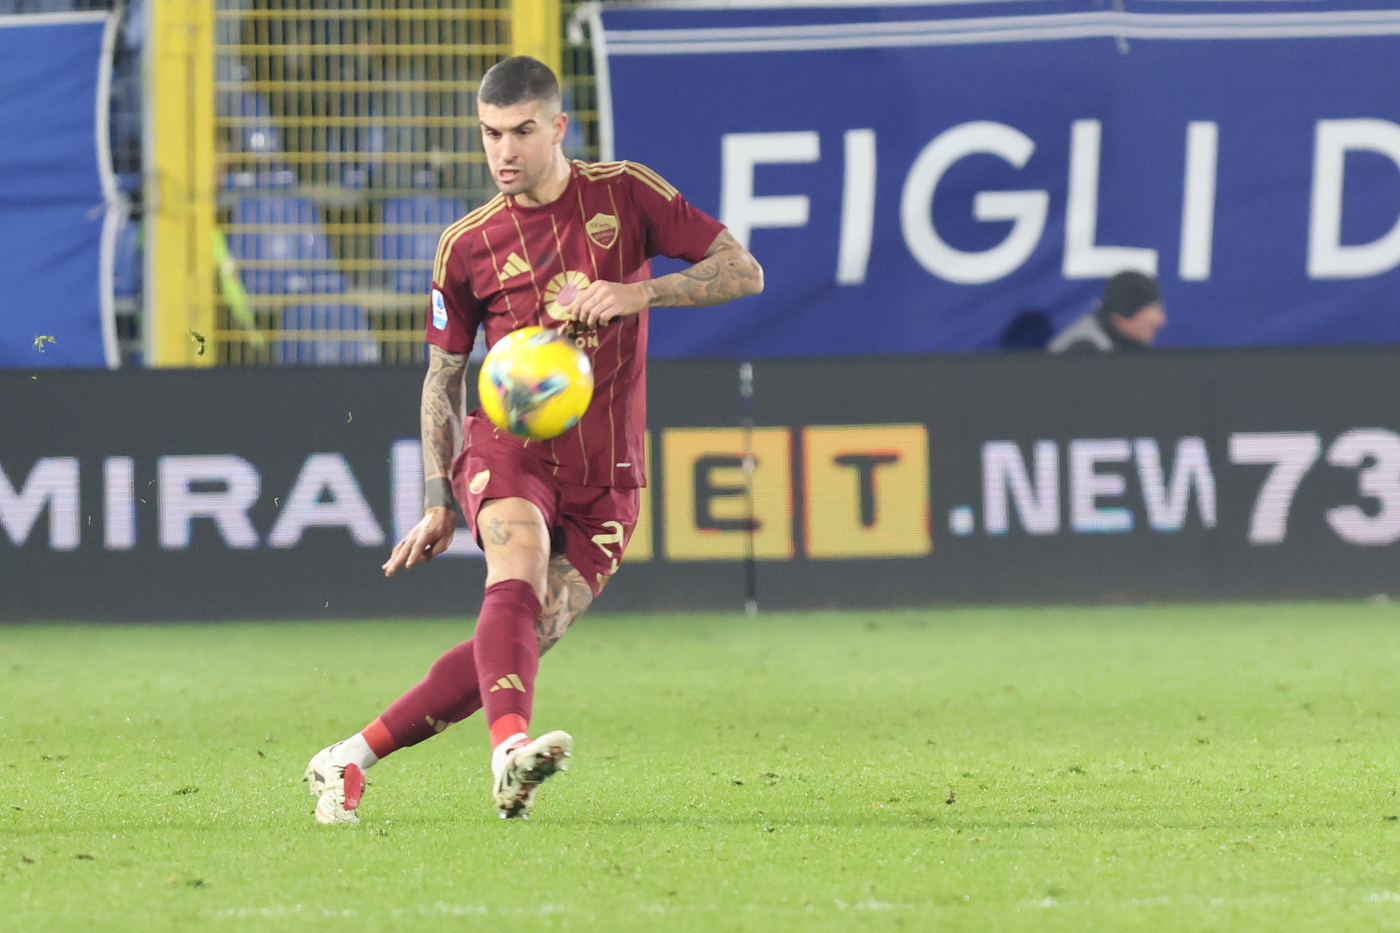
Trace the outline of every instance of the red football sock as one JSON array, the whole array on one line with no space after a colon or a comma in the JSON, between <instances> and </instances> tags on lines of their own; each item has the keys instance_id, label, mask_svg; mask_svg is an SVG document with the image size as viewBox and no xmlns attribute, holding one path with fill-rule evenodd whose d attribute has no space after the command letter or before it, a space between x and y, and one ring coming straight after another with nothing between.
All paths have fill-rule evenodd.
<instances>
[{"instance_id":1,"label":"red football sock","mask_svg":"<svg viewBox=\"0 0 1400 933\"><path fill-rule=\"evenodd\" d=\"M490 743L494 749L512 736L523 733L528 733L528 721L523 717L514 713L507 713L489 725Z\"/></svg>"},{"instance_id":2,"label":"red football sock","mask_svg":"<svg viewBox=\"0 0 1400 933\"><path fill-rule=\"evenodd\" d=\"M446 726L463 720L481 707L473 642L469 639L446 652L432 666L427 676L397 700L373 723L361 732L372 749L380 759L396 749L414 745L442 731ZM381 742L387 747L381 751Z\"/></svg>"},{"instance_id":3,"label":"red football sock","mask_svg":"<svg viewBox=\"0 0 1400 933\"><path fill-rule=\"evenodd\" d=\"M533 586L527 581L512 579L497 583L487 588L473 639L476 663L477 681L487 720L491 727L493 747L499 743L495 734L501 729L510 729L502 738L527 729L531 712L534 683L539 661L539 650L534 628L541 606Z\"/></svg>"},{"instance_id":4,"label":"red football sock","mask_svg":"<svg viewBox=\"0 0 1400 933\"><path fill-rule=\"evenodd\" d=\"M377 718L359 733L369 746L375 757L381 759L401 747L393 737L384 724L382 718Z\"/></svg>"}]
</instances>

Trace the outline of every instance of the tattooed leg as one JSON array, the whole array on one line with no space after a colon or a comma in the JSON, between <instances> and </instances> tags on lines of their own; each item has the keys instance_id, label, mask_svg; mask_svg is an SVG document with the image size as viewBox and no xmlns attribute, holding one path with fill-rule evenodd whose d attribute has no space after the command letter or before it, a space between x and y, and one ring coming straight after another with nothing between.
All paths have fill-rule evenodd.
<instances>
[{"instance_id":1,"label":"tattooed leg","mask_svg":"<svg viewBox=\"0 0 1400 933\"><path fill-rule=\"evenodd\" d=\"M486 500L477 511L477 525L484 551L487 569L486 588L513 579L529 582L539 599L543 600L550 552L550 532L538 507L524 498L507 497Z\"/></svg>"},{"instance_id":2,"label":"tattooed leg","mask_svg":"<svg viewBox=\"0 0 1400 933\"><path fill-rule=\"evenodd\" d=\"M545 594L540 615L536 622L536 631L541 655L553 646L593 601L591 589L579 571L573 567L564 555L555 555L550 560Z\"/></svg>"}]
</instances>

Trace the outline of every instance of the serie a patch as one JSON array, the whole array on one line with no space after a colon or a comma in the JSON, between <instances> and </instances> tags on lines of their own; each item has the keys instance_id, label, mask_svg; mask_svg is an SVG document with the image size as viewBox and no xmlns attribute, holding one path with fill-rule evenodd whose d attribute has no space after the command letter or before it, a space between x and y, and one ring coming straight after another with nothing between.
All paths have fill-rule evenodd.
<instances>
[{"instance_id":1,"label":"serie a patch","mask_svg":"<svg viewBox=\"0 0 1400 933\"><path fill-rule=\"evenodd\" d=\"M435 329L444 330L447 326L448 318L443 295L439 290L433 288L431 297L432 303L432 323Z\"/></svg>"}]
</instances>

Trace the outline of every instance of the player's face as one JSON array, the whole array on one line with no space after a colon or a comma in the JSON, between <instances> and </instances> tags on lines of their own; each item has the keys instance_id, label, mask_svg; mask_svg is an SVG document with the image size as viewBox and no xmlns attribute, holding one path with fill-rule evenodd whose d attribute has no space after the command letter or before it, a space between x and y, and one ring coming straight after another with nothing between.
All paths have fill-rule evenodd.
<instances>
[{"instance_id":1,"label":"player's face","mask_svg":"<svg viewBox=\"0 0 1400 933\"><path fill-rule=\"evenodd\" d=\"M1166 324L1167 320L1162 302L1157 302L1144 307L1131 317L1113 315L1115 327L1125 335L1144 344L1151 344L1159 330Z\"/></svg>"},{"instance_id":2,"label":"player's face","mask_svg":"<svg viewBox=\"0 0 1400 933\"><path fill-rule=\"evenodd\" d=\"M479 117L488 165L498 189L504 194L513 195L533 191L547 178L554 161L557 148L563 141L568 119L554 101L531 101L507 107L498 107L487 104L479 105Z\"/></svg>"}]
</instances>

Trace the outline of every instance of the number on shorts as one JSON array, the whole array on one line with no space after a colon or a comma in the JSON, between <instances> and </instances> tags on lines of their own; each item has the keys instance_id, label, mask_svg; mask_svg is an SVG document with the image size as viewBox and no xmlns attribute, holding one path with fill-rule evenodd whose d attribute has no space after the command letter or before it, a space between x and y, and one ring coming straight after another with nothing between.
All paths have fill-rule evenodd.
<instances>
[{"instance_id":1,"label":"number on shorts","mask_svg":"<svg viewBox=\"0 0 1400 933\"><path fill-rule=\"evenodd\" d=\"M601 527L613 529L612 533L599 534L592 536L592 540L604 553L611 560L610 575L617 571L622 553L624 537L624 530L622 524L616 521L604 521ZM617 552L615 556L608 546L617 544Z\"/></svg>"}]
</instances>

